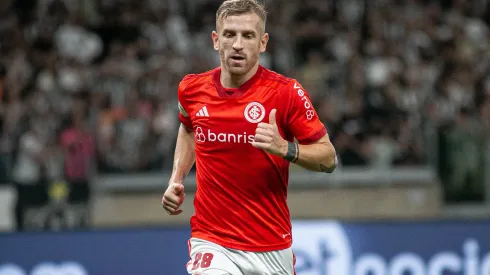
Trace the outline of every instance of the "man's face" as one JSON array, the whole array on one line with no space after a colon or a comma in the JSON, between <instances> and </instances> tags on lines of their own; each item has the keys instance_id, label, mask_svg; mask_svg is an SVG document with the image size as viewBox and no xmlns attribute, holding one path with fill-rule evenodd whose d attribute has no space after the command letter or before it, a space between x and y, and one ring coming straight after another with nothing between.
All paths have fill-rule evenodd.
<instances>
[{"instance_id":1,"label":"man's face","mask_svg":"<svg viewBox=\"0 0 490 275\"><path fill-rule=\"evenodd\" d=\"M212 33L214 47L219 53L222 67L232 75L243 75L247 73L257 64L260 53L265 51L268 39L268 34L263 34L261 27L262 22L257 14L253 13L229 16L222 20L218 25L218 30Z\"/></svg>"}]
</instances>

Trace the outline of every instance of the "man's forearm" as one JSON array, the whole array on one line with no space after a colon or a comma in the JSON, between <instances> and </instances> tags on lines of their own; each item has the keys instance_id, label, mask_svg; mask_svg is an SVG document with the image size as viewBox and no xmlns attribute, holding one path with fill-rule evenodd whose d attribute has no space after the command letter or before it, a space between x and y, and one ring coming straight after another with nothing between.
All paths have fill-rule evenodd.
<instances>
[{"instance_id":1,"label":"man's forearm","mask_svg":"<svg viewBox=\"0 0 490 275\"><path fill-rule=\"evenodd\" d=\"M305 145L290 143L288 145L288 149L285 155L289 155L285 158L296 164L308 170L312 171L330 173L334 171L337 165L336 153L333 145L329 142L325 142L327 141L313 144Z\"/></svg>"},{"instance_id":2,"label":"man's forearm","mask_svg":"<svg viewBox=\"0 0 490 275\"><path fill-rule=\"evenodd\" d=\"M336 154L333 146L329 146L324 144L298 145L299 152L297 160L294 163L308 170L313 171L329 173L333 172L335 169L337 164L336 161Z\"/></svg>"},{"instance_id":3,"label":"man's forearm","mask_svg":"<svg viewBox=\"0 0 490 275\"><path fill-rule=\"evenodd\" d=\"M181 124L179 130L176 144L172 174L170 182L182 183L185 177L187 176L195 162L195 145L194 136L193 132L188 131L185 126Z\"/></svg>"}]
</instances>

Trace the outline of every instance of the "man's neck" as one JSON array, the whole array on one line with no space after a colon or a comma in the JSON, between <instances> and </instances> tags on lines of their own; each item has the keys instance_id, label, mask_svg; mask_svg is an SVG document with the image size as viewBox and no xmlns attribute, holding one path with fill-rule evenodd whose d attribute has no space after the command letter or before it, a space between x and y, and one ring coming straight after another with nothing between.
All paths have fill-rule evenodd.
<instances>
[{"instance_id":1,"label":"man's neck","mask_svg":"<svg viewBox=\"0 0 490 275\"><path fill-rule=\"evenodd\" d=\"M258 62L250 71L243 75L231 75L228 71L224 70L221 71L220 79L221 85L225 88L238 88L242 86L242 85L253 77L257 71L259 66Z\"/></svg>"}]
</instances>

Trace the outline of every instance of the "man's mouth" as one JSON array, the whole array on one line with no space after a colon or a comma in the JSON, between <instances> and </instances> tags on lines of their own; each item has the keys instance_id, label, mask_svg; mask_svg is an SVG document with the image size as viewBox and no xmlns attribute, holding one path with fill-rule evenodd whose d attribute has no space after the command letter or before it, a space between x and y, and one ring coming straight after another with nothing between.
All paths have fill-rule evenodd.
<instances>
[{"instance_id":1,"label":"man's mouth","mask_svg":"<svg viewBox=\"0 0 490 275\"><path fill-rule=\"evenodd\" d=\"M235 55L230 57L232 58L231 59L235 60L236 61L244 60L245 58L246 57Z\"/></svg>"}]
</instances>

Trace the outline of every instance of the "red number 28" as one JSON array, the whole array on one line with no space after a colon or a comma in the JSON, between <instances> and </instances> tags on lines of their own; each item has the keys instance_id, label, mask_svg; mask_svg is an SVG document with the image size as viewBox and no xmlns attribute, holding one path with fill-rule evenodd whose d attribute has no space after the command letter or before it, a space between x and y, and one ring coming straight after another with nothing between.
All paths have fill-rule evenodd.
<instances>
[{"instance_id":1,"label":"red number 28","mask_svg":"<svg viewBox=\"0 0 490 275\"><path fill-rule=\"evenodd\" d=\"M203 268L208 268L211 264L211 262L214 256L212 253L197 253L194 260L192 270L194 270L200 267Z\"/></svg>"}]
</instances>

